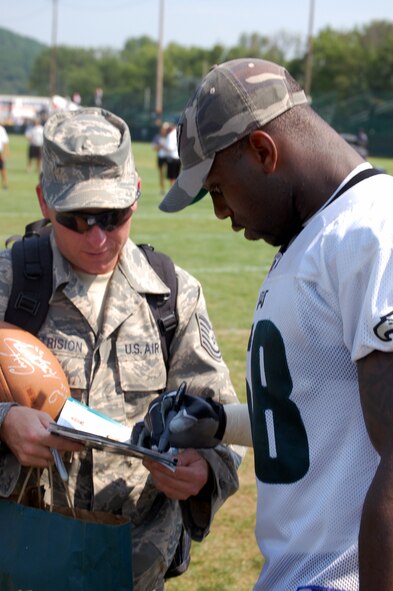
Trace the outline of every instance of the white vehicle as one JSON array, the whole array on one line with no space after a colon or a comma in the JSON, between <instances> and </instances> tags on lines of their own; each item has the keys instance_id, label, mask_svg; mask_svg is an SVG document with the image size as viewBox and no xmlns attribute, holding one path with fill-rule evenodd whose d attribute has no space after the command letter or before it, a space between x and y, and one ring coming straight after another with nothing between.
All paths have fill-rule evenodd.
<instances>
[{"instance_id":1,"label":"white vehicle","mask_svg":"<svg viewBox=\"0 0 393 591\"><path fill-rule=\"evenodd\" d=\"M51 97L20 95L0 95L0 125L7 127L21 127L25 125L38 117L45 118L54 111L59 110L74 110L79 107L74 102L67 98L62 97L58 95Z\"/></svg>"}]
</instances>

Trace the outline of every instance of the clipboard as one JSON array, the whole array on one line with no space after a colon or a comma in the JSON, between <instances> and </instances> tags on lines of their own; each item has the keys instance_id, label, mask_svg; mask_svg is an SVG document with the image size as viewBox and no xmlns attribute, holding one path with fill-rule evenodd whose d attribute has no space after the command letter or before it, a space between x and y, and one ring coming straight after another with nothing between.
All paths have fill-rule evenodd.
<instances>
[{"instance_id":1,"label":"clipboard","mask_svg":"<svg viewBox=\"0 0 393 591\"><path fill-rule=\"evenodd\" d=\"M79 442L83 444L87 447L93 449L121 455L130 456L140 459L148 458L161 464L173 471L175 471L177 463L177 459L170 453L163 453L150 449L135 445L130 442L122 442L88 432L82 431L55 423L51 422L48 428L50 433L71 439Z\"/></svg>"}]
</instances>

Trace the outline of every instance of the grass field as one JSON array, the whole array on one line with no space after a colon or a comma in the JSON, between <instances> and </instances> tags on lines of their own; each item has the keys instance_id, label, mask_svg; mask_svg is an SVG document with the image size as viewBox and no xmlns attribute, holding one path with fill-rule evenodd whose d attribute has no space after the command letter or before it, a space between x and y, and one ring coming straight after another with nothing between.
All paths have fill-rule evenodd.
<instances>
[{"instance_id":1,"label":"grass field","mask_svg":"<svg viewBox=\"0 0 393 591\"><path fill-rule=\"evenodd\" d=\"M172 256L175 262L184 267L202 282L210 314L223 355L231 371L232 379L240 399L245 402L245 354L254 305L258 288L270 264L274 250L262 242L254 243L246 241L241 234L236 234L231 231L229 222L218 222L215 218L208 198L182 212L175 214L164 214L157 209L160 199L155 156L149 144L136 143L134 147L135 160L142 179L142 196L137 214L133 218L132 237L135 242L148 242ZM186 575L168 582L166 589L172 591L250 591L261 569L262 561L254 537L255 505L256 500L253 470L253 453L249 451L239 471L240 491L226 503L217 516L209 535L203 543L193 545L191 565ZM27 142L24 137L13 135L10 139L10 157L8 162L9 190L0 192L0 245L9 235L22 232L26 223L41 216L35 195L36 173L26 173ZM393 175L393 160L371 159L373 163L380 165Z\"/></svg>"}]
</instances>

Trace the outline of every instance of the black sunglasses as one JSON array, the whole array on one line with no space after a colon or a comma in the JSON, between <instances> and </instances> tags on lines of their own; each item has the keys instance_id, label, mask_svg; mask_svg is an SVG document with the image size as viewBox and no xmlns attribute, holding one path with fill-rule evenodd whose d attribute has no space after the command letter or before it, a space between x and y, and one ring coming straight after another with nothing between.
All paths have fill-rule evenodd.
<instances>
[{"instance_id":1,"label":"black sunglasses","mask_svg":"<svg viewBox=\"0 0 393 591\"><path fill-rule=\"evenodd\" d=\"M55 217L57 222L66 228L81 234L86 232L91 229L94 225L98 225L104 231L110 232L124 223L131 217L132 211L132 206L121 209L108 210L98 213L89 213L76 211L72 212L58 212Z\"/></svg>"}]
</instances>

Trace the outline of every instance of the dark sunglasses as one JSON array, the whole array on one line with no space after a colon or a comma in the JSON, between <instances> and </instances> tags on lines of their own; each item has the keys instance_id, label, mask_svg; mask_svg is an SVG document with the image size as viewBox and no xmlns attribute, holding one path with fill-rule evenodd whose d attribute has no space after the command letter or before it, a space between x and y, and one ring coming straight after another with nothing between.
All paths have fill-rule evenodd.
<instances>
[{"instance_id":1,"label":"dark sunglasses","mask_svg":"<svg viewBox=\"0 0 393 591\"><path fill-rule=\"evenodd\" d=\"M122 209L107 210L99 213L88 213L75 211L73 212L62 212L56 213L56 221L66 228L81 234L86 232L96 225L97 225L104 231L110 232L124 223L131 217L132 211L132 206Z\"/></svg>"}]
</instances>

